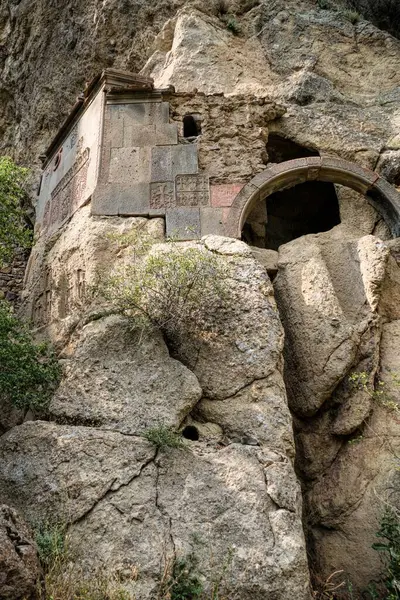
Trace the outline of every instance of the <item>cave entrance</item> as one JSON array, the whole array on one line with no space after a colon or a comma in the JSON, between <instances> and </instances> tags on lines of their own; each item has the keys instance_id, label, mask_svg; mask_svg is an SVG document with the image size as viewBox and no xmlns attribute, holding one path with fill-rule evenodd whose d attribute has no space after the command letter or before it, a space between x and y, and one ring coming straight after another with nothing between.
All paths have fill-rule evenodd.
<instances>
[{"instance_id":1,"label":"cave entrance","mask_svg":"<svg viewBox=\"0 0 400 600\"><path fill-rule=\"evenodd\" d=\"M323 226L328 228L339 222L339 212L336 198L328 191L324 203L314 198L315 182L337 184L350 188L363 195L368 203L374 207L383 219L393 237L400 237L400 193L385 179L377 173L359 165L333 156L316 156L314 151L314 156L296 158L272 165L257 175L237 193L230 208L224 228L225 235L234 238L243 238L251 244L266 247L270 244L279 245L286 234L286 222L284 234L277 226L272 233L272 242L266 240L267 232L268 212L267 207L269 199L276 194L306 183L313 184L313 200L308 196L307 205L311 206L312 218L305 219L299 228L294 219L291 223L288 217L295 211L293 207L294 201L287 201L290 208L289 214L285 211L284 218L290 225L292 240L300 233L310 232L311 225L321 231ZM271 215L274 208L274 197L268 207ZM276 214L277 220L282 220L282 214ZM295 203L300 202L296 193ZM282 196L275 196L276 203Z\"/></svg>"},{"instance_id":2,"label":"cave entrance","mask_svg":"<svg viewBox=\"0 0 400 600\"><path fill-rule=\"evenodd\" d=\"M308 234L327 231L340 223L339 203L334 184L321 181L309 181L281 190L274 192L257 204L247 218L242 229L242 239L253 246L277 250L279 246L299 237ZM270 163L279 164L287 161L312 157L320 157L318 152L300 145L273 132L269 137L266 149Z\"/></svg>"}]
</instances>

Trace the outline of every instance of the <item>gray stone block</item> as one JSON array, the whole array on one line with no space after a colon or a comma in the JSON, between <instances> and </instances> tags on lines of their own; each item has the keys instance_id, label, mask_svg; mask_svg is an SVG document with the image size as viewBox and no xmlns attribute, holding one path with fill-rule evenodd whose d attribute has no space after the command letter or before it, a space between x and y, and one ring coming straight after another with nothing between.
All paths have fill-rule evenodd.
<instances>
[{"instance_id":1,"label":"gray stone block","mask_svg":"<svg viewBox=\"0 0 400 600\"><path fill-rule=\"evenodd\" d=\"M169 124L169 103L165 102L142 102L144 103L127 104L123 106L123 111L124 125L143 124L141 125L162 124Z\"/></svg>"},{"instance_id":2,"label":"gray stone block","mask_svg":"<svg viewBox=\"0 0 400 600\"><path fill-rule=\"evenodd\" d=\"M166 236L172 238L179 240L187 240L198 239L201 237L200 214L200 208L173 208L166 211Z\"/></svg>"},{"instance_id":3,"label":"gray stone block","mask_svg":"<svg viewBox=\"0 0 400 600\"><path fill-rule=\"evenodd\" d=\"M173 182L174 178L172 172L172 155L170 146L160 147L152 148L151 175L151 182L164 182L168 181Z\"/></svg>"},{"instance_id":4,"label":"gray stone block","mask_svg":"<svg viewBox=\"0 0 400 600\"><path fill-rule=\"evenodd\" d=\"M157 210L157 209L161 209L172 208L176 206L175 191L175 185L171 182L162 182L158 183L150 183L150 208Z\"/></svg>"},{"instance_id":5,"label":"gray stone block","mask_svg":"<svg viewBox=\"0 0 400 600\"><path fill-rule=\"evenodd\" d=\"M137 183L150 182L150 170L151 148L143 147L130 147L128 148L117 148L111 149L110 168L108 182L113 183L127 184L131 185Z\"/></svg>"},{"instance_id":6,"label":"gray stone block","mask_svg":"<svg viewBox=\"0 0 400 600\"><path fill-rule=\"evenodd\" d=\"M198 171L198 156L197 145L193 144L185 144L181 145L178 145L171 148L172 164L172 172L174 177L181 174L196 174Z\"/></svg>"},{"instance_id":7,"label":"gray stone block","mask_svg":"<svg viewBox=\"0 0 400 600\"><path fill-rule=\"evenodd\" d=\"M197 174L198 170L198 165L197 146L186 144L185 145L165 146L158 146L152 149L151 181L156 182L175 181L176 175Z\"/></svg>"},{"instance_id":8,"label":"gray stone block","mask_svg":"<svg viewBox=\"0 0 400 600\"><path fill-rule=\"evenodd\" d=\"M128 186L116 183L99 185L95 190L92 197L91 212L94 215L102 215L111 216L115 215L134 216L145 216L149 214L150 192L150 185L147 183L141 183Z\"/></svg>"},{"instance_id":9,"label":"gray stone block","mask_svg":"<svg viewBox=\"0 0 400 600\"><path fill-rule=\"evenodd\" d=\"M123 128L123 147L145 147L149 146L152 147L156 145L157 138L155 125L145 125L133 124L127 125Z\"/></svg>"},{"instance_id":10,"label":"gray stone block","mask_svg":"<svg viewBox=\"0 0 400 600\"><path fill-rule=\"evenodd\" d=\"M224 235L223 214L222 208L205 207L201 207L200 210L201 236L212 234L217 235Z\"/></svg>"},{"instance_id":11,"label":"gray stone block","mask_svg":"<svg viewBox=\"0 0 400 600\"><path fill-rule=\"evenodd\" d=\"M105 120L108 121L114 125L118 122L124 123L123 122L124 108L124 105L107 105L105 115Z\"/></svg>"},{"instance_id":12,"label":"gray stone block","mask_svg":"<svg viewBox=\"0 0 400 600\"><path fill-rule=\"evenodd\" d=\"M173 123L174 124L160 124L156 125L156 142L154 145L162 146L169 145L178 145L178 129L177 125Z\"/></svg>"}]
</instances>

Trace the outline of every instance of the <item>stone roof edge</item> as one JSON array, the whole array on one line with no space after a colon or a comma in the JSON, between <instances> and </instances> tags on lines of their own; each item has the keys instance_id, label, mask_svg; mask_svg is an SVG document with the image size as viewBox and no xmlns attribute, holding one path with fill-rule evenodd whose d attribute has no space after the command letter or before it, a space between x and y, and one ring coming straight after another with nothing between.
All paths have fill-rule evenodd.
<instances>
[{"instance_id":1,"label":"stone roof edge","mask_svg":"<svg viewBox=\"0 0 400 600\"><path fill-rule=\"evenodd\" d=\"M102 88L108 93L117 93L121 92L126 93L145 92L149 93L158 92L166 92L167 90L154 90L154 80L151 78L116 69L105 69L88 83L85 87L84 91L78 97L69 114L61 125L57 133L44 153L41 157L43 169L44 168L67 133L86 109L93 99ZM174 90L168 90L170 93Z\"/></svg>"}]
</instances>

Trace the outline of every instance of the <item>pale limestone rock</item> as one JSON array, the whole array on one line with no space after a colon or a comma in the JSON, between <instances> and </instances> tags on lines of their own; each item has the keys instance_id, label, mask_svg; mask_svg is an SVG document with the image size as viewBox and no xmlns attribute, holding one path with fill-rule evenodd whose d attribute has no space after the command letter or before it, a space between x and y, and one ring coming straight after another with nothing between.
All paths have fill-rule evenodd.
<instances>
[{"instance_id":1,"label":"pale limestone rock","mask_svg":"<svg viewBox=\"0 0 400 600\"><path fill-rule=\"evenodd\" d=\"M224 283L226 300L225 304L214 312L213 318L216 334L202 339L179 335L173 340L174 354L195 373L203 390L204 396L210 399L223 400L232 396L256 380L272 378L281 370L281 350L283 343L283 333L273 296L273 288L265 269L252 257L250 249L244 251L245 245L239 242L228 243L225 238L211 237L215 250L222 244L222 251L220 255L227 267L227 273ZM237 248L241 253L230 256L224 252L232 252Z\"/></svg>"},{"instance_id":2,"label":"pale limestone rock","mask_svg":"<svg viewBox=\"0 0 400 600\"><path fill-rule=\"evenodd\" d=\"M0 509L0 600L29 600L36 597L37 584L41 571L36 547L31 530L18 513L7 505L1 504Z\"/></svg>"},{"instance_id":3,"label":"pale limestone rock","mask_svg":"<svg viewBox=\"0 0 400 600\"><path fill-rule=\"evenodd\" d=\"M114 315L87 324L71 341L64 353L63 367L65 375L50 404L50 414L57 420L83 424L100 424L105 428L138 435L147 429L160 425L177 428L203 394L194 374L177 361L171 358L162 336L158 331L134 329L129 319Z\"/></svg>"},{"instance_id":4,"label":"pale limestone rock","mask_svg":"<svg viewBox=\"0 0 400 600\"><path fill-rule=\"evenodd\" d=\"M76 212L69 223L51 239L45 242L42 237L34 247L26 270L24 300L21 311L25 318L33 320L33 324L40 329L44 337L48 336L60 350L67 344L70 336L84 314L101 313L102 309L93 298L90 290L107 276L112 268L127 258L136 238L140 237L144 240L164 240L164 219L127 218L113 217L91 217L89 204ZM49 293L50 299L44 307L45 298ZM133 241L129 241L129 235L133 235ZM38 305L41 309L38 315Z\"/></svg>"},{"instance_id":5,"label":"pale limestone rock","mask_svg":"<svg viewBox=\"0 0 400 600\"><path fill-rule=\"evenodd\" d=\"M142 70L141 74L154 77L156 86L162 88L173 84L178 91L191 91L195 89L210 94L222 92L228 94L243 92L261 96L265 96L273 81L278 82L278 78L271 70L257 38L244 39L233 35L221 21L192 8L186 8L179 12L175 20L168 27L175 25L172 44L166 52L166 46L157 42L157 49Z\"/></svg>"},{"instance_id":6,"label":"pale limestone rock","mask_svg":"<svg viewBox=\"0 0 400 600\"><path fill-rule=\"evenodd\" d=\"M381 567L379 556L372 548L386 502L399 506L397 467L399 421L397 412L385 407L385 402L400 403L400 391L392 375L399 372L398 307L400 269L395 261L396 243L386 243L371 235L360 237L359 230L340 225L329 232L306 236L280 248L279 273L275 281L275 291L286 334L285 359L285 377L290 403L296 415L294 422L295 427L298 471L303 477L306 523L313 569L319 579L324 582L334 571L342 571L341 578L352 582L354 593L361 592L370 581L379 578ZM353 372L366 372L371 392L351 387L348 377ZM373 395L375 377L379 374L384 383L384 397Z\"/></svg>"},{"instance_id":7,"label":"pale limestone rock","mask_svg":"<svg viewBox=\"0 0 400 600\"><path fill-rule=\"evenodd\" d=\"M259 445L277 450L284 454L293 455L291 424L290 414L288 414L284 390L280 384L271 378L253 382L234 396L224 400L203 400L196 406L195 415L202 421L212 422L220 425L228 439L247 445Z\"/></svg>"},{"instance_id":8,"label":"pale limestone rock","mask_svg":"<svg viewBox=\"0 0 400 600\"><path fill-rule=\"evenodd\" d=\"M126 436L119 433L92 428L63 426L41 421L31 421L14 428L0 438L0 497L2 502L11 503L26 517L34 521L46 520L51 517L53 521L67 521L81 519L106 494L117 490L139 476L144 466L153 460L155 453L154 447L142 438Z\"/></svg>"},{"instance_id":9,"label":"pale limestone rock","mask_svg":"<svg viewBox=\"0 0 400 600\"><path fill-rule=\"evenodd\" d=\"M36 422L25 423L0 437L0 500L16 499L16 504L29 518L50 515L71 522L70 535L77 562L87 570L104 563L111 570L122 564L139 567L140 579L129 584L131 591L144 600L155 595L164 561L187 556L194 538L202 540L195 548L206 592L229 558L229 576L224 584L227 595L238 592L243 600L261 599L273 594L278 600L309 599L309 579L301 517L301 494L291 461L295 450L282 373L283 334L268 275L244 243L210 235L201 242L180 243L183 252L194 247L217 255L226 272L224 301L210 307L219 336L193 336L189 331L184 339L174 340L172 359L159 332L131 332L126 318L106 315L88 323L77 306L75 332L68 337L62 352L65 376L49 408L53 419L69 421L75 426ZM199 441L186 441L186 449L158 451L137 434L158 423L183 429L185 425L198 426ZM68 260L68 239L64 230L57 243ZM87 240L93 240L91 218L85 219ZM102 256L111 263L117 259L107 245ZM170 252L171 244L153 246L152 252ZM88 250L95 262L99 256L89 243ZM121 261L128 252L121 248ZM98 227L98 220L93 220L94 232ZM192 372L175 359L188 364ZM70 222L72 232L78 223Z\"/></svg>"},{"instance_id":10,"label":"pale limestone rock","mask_svg":"<svg viewBox=\"0 0 400 600\"><path fill-rule=\"evenodd\" d=\"M229 560L229 574L223 583L224 593L239 590L243 600L260 599L271 593L280 600L309 599L307 563L300 517L301 507L300 491L292 467L285 456L238 444L223 448L194 443L183 449L156 453L147 442L134 437L92 428L72 427L37 422L18 427L0 439L0 494L2 498L14 495L23 513L31 517L50 511L53 518L61 518L72 524L69 531L69 544L77 563L88 569L101 562L111 569L121 565L138 567L141 578L130 589L141 598L149 598L156 591L164 561L184 557L192 551L196 554L206 590L210 590L211 582Z\"/></svg>"},{"instance_id":11,"label":"pale limestone rock","mask_svg":"<svg viewBox=\"0 0 400 600\"><path fill-rule=\"evenodd\" d=\"M204 245L207 249L222 255L233 256L231 255L247 256L251 256L251 251L249 247L243 242L231 238L227 238L219 236L213 235L208 235L203 238Z\"/></svg>"},{"instance_id":12,"label":"pale limestone rock","mask_svg":"<svg viewBox=\"0 0 400 600\"><path fill-rule=\"evenodd\" d=\"M305 559L302 553L302 532L296 515L299 507L298 497L295 502L295 512L277 506L269 497L263 469L263 455L254 449L236 445L221 450L201 449L201 445L193 445L193 450L170 451L159 455L154 464L143 471L141 487L137 481L97 505L87 519L74 526L72 532L73 540L92 539L94 544L83 546L82 557L89 563L95 553L105 559L132 561L139 565L142 574L154 581L159 573L159 556L156 549L164 534L164 547L168 558L174 550L179 558L194 552L199 561L199 568L207 591L224 563L229 563L228 575L223 582L221 592L239 593L244 600L261 599L273 591L278 599L309 598L307 583L304 579ZM144 529L153 526L156 517L164 529L159 531ZM111 530L111 516L113 508L117 508L121 516L114 520ZM132 498L137 498L135 505L136 518L130 518ZM142 541L144 533L153 542L145 548Z\"/></svg>"}]
</instances>

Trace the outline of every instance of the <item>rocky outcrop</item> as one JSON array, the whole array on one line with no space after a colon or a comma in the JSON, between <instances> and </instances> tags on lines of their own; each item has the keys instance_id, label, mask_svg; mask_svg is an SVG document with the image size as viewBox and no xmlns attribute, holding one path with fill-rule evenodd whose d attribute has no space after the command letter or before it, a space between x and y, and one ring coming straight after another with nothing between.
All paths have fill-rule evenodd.
<instances>
[{"instance_id":1,"label":"rocky outcrop","mask_svg":"<svg viewBox=\"0 0 400 600\"><path fill-rule=\"evenodd\" d=\"M36 548L31 530L17 512L8 506L3 504L0 509L0 600L29 600L36 597L36 587L40 573L40 567Z\"/></svg>"},{"instance_id":2,"label":"rocky outcrop","mask_svg":"<svg viewBox=\"0 0 400 600\"><path fill-rule=\"evenodd\" d=\"M50 414L58 420L83 424L95 424L125 433L137 435L162 423L164 426L177 428L201 397L202 391L194 374L177 361L171 358L160 332L132 329L132 323L127 319L114 315L88 323L71 342L63 354L63 361L65 376L50 405Z\"/></svg>"},{"instance_id":3,"label":"rocky outcrop","mask_svg":"<svg viewBox=\"0 0 400 600\"><path fill-rule=\"evenodd\" d=\"M387 244L372 236L362 237L341 225L329 232L301 238L281 247L279 254L279 272L275 282L275 292L286 333L285 350L285 380L295 425L298 470L303 480L310 555L316 580L323 583L334 571L342 571L341 578L351 582L355 591L365 589L371 580L378 579L382 568L378 554L371 548L387 501L397 507L397 491L398 413L399 389L394 380L399 366L397 354L399 309L396 301L400 288L400 270ZM360 372L364 378L364 385L352 385L349 377Z\"/></svg>"},{"instance_id":4,"label":"rocky outcrop","mask_svg":"<svg viewBox=\"0 0 400 600\"><path fill-rule=\"evenodd\" d=\"M62 314L57 309L64 294L63 287L54 285L48 324L42 327L62 348L64 378L50 405L51 422L34 421L15 427L0 438L0 499L12 503L27 517L40 521L48 517L69 524L69 539L75 563L88 572L103 564L111 571L122 566L139 569L140 579L125 586L143 600L152 597L159 588L163 570L194 553L205 591L210 592L217 579L227 595L236 593L244 600L261 599L271 595L280 600L309 600L309 578L301 516L301 492L293 470L294 447L291 422L282 375L283 332L267 271L253 258L251 250L242 242L209 235L201 241L178 244L181 252L196 248L219 259L224 275L224 300L207 307L212 314L213 331L188 330L168 340L173 359L161 334L153 329L138 330L131 318L108 314L111 307L97 302L70 305L71 314ZM65 276L69 281L68 262L74 271L87 259L91 264L87 285L91 282L92 265L108 259L110 266L129 260L130 243L110 241L110 235L122 229L128 239L139 223L134 219L91 219L84 208L77 212L47 254L37 254L49 261L57 282L57 264L66 269ZM146 431L158 425L184 431L189 425L199 441L187 440L183 448L158 448L142 438ZM75 243L83 229L87 245L80 251ZM172 245L154 245L152 252L169 253ZM28 278L35 290L35 272L40 272L39 261ZM140 220L143 231L151 231L151 221ZM68 318L74 327L64 326Z\"/></svg>"}]
</instances>

